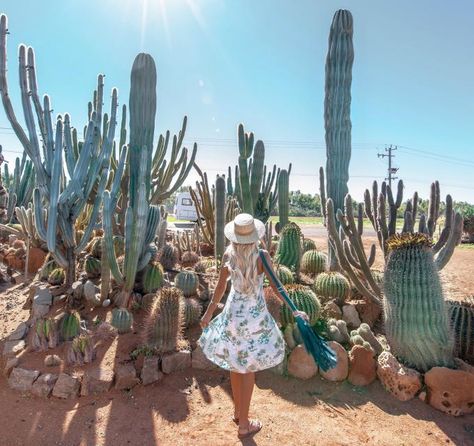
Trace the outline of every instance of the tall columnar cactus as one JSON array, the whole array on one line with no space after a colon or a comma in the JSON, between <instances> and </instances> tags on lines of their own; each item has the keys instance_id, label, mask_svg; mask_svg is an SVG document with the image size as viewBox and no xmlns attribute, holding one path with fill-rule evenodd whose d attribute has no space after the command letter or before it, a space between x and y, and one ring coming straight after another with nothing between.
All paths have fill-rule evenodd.
<instances>
[{"instance_id":1,"label":"tall columnar cactus","mask_svg":"<svg viewBox=\"0 0 474 446\"><path fill-rule=\"evenodd\" d=\"M299 274L302 251L302 236L300 228L295 223L291 222L284 227L280 234L280 239L277 251L275 255L275 261L279 264L284 265Z\"/></svg>"},{"instance_id":2,"label":"tall columnar cactus","mask_svg":"<svg viewBox=\"0 0 474 446\"><path fill-rule=\"evenodd\" d=\"M224 177L218 176L216 180L215 191L216 196L215 199L215 228L214 232L215 236L215 241L214 245L215 257L217 264L220 264L224 253L225 245L224 227L226 223L225 214L226 188L226 183Z\"/></svg>"},{"instance_id":3,"label":"tall columnar cactus","mask_svg":"<svg viewBox=\"0 0 474 446\"><path fill-rule=\"evenodd\" d=\"M149 55L141 53L135 59L131 73L131 86L129 103L130 113L130 130L129 157L130 161L128 201L125 216L125 255L123 271L119 268L113 242L113 231L117 197L107 191L104 195L104 234L106 242L107 257L113 277L122 288L116 299L116 304L120 307L128 304L135 282L137 272L142 270L153 257L149 247L155 237L160 218L160 211L158 207L150 204L151 194L151 177L154 127L156 110L156 68L153 58ZM126 156L124 147L122 151L122 159Z\"/></svg>"},{"instance_id":4,"label":"tall columnar cactus","mask_svg":"<svg viewBox=\"0 0 474 446\"><path fill-rule=\"evenodd\" d=\"M264 222L268 220L278 200L278 187L280 172L274 164L272 171L267 173L267 168L264 163L265 153L265 148L263 143L260 139L254 144L254 133L245 133L243 125L241 123L238 128L238 138L239 152L238 165L235 169L235 187L233 186L232 181L231 167L228 170L228 177L227 186L229 195L234 195L237 199L239 206L242 211L250 214ZM290 175L291 167L291 163L287 171Z\"/></svg>"},{"instance_id":5,"label":"tall columnar cactus","mask_svg":"<svg viewBox=\"0 0 474 446\"><path fill-rule=\"evenodd\" d=\"M447 301L448 307L448 312L455 339L455 350L456 356L474 365L474 297L470 297L463 301Z\"/></svg>"},{"instance_id":6,"label":"tall columnar cactus","mask_svg":"<svg viewBox=\"0 0 474 446\"><path fill-rule=\"evenodd\" d=\"M350 116L352 69L354 54L352 38L353 34L353 21L351 13L346 10L339 10L335 13L330 29L326 67L324 112L326 149L327 197L333 199L335 211L344 209L344 198L348 192L349 166L351 154L351 121ZM337 269L337 258L333 246L329 243L329 256L330 270Z\"/></svg>"},{"instance_id":7,"label":"tall columnar cactus","mask_svg":"<svg viewBox=\"0 0 474 446\"><path fill-rule=\"evenodd\" d=\"M36 177L36 187L33 192L35 215L35 224L39 237L47 243L47 247L61 267L66 270L66 283L68 287L75 279L76 256L84 249L97 222L103 194L106 185L115 131L117 102L117 90L112 90L111 112L107 119L102 113L103 93L103 76L99 74L94 103L90 105L90 118L85 130L84 142L77 143L77 132L72 128L69 115L57 116L56 127L53 132L52 112L49 97L45 95L42 104L38 94L35 58L33 49L20 44L19 51L19 66L20 86L24 116L27 130L25 131L17 119L10 97L7 80L7 17L3 14L0 18L0 92L7 117L16 135L33 164ZM80 239L76 239L75 222L88 201L93 202L93 210L89 223Z\"/></svg>"},{"instance_id":8,"label":"tall columnar cactus","mask_svg":"<svg viewBox=\"0 0 474 446\"><path fill-rule=\"evenodd\" d=\"M431 239L427 235L419 233L392 236L387 242L389 252L385 270L384 285L385 296L384 303L384 316L387 339L394 354L403 362L422 371L426 371L435 366L453 366L453 345L452 338L446 305L444 301L438 269L435 264Z\"/></svg>"},{"instance_id":9,"label":"tall columnar cactus","mask_svg":"<svg viewBox=\"0 0 474 446\"><path fill-rule=\"evenodd\" d=\"M283 169L280 173L278 181L278 203L279 221L280 229L284 227L288 223L289 219L289 176L287 170Z\"/></svg>"}]
</instances>

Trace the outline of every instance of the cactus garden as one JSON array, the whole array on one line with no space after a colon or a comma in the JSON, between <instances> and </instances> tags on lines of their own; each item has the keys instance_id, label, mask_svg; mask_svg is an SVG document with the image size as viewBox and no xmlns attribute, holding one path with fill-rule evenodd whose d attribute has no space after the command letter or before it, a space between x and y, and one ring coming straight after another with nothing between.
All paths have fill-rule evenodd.
<instances>
[{"instance_id":1,"label":"cactus garden","mask_svg":"<svg viewBox=\"0 0 474 446\"><path fill-rule=\"evenodd\" d=\"M106 62L88 80L74 74L64 81L72 91L79 82L93 86L85 103L67 105L68 92L45 80L52 67L42 63L48 49L9 14L0 15L0 134L8 128L8 138L0 141L0 324L2 420L12 431L0 437L0 444L217 444L235 444L231 423L219 410L230 405L231 391L228 374L207 359L198 344L201 318L213 299L228 245L223 228L240 213L248 213L266 225L258 247L269 252L277 275L297 309L306 313L312 330L326 340L338 358L335 369L321 371L306 350L294 316L265 277L263 293L267 307L285 341L285 359L280 365L259 373L253 410L262 412L266 425L256 444L358 444L389 445L474 444L474 251L470 247L473 217L456 200L456 188L437 178L437 172L424 167L420 180L384 178L367 168L362 194L353 186L352 167L362 152L352 140L361 121L350 114L364 99L352 81L357 67L358 41L354 39L359 15L341 8L325 17L328 40L320 43L318 83L312 82L322 106L319 132L324 136L324 150L302 159L290 143L281 151L265 125L253 125L251 112L240 121L223 123L220 116L212 116L213 126L232 127L232 139L203 138L184 94L192 87L166 72L183 56L175 51L171 60L144 44L108 72ZM318 204L317 223L299 219L292 213L304 166L311 170L311 187ZM182 222L176 211L180 193L196 214ZM95 35L93 44L106 53L113 39ZM231 289L230 281L214 316L223 310ZM211 96L203 93L203 107L214 108ZM251 61L242 58L239 63L257 70ZM170 94L182 89L176 102ZM267 73L263 85L276 73Z\"/></svg>"}]
</instances>

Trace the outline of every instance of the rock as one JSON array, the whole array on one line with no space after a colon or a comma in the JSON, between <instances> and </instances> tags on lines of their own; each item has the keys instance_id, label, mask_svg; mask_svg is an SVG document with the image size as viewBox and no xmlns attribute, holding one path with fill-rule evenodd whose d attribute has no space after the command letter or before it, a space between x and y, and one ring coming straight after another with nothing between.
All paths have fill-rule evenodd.
<instances>
[{"instance_id":1,"label":"rock","mask_svg":"<svg viewBox=\"0 0 474 446\"><path fill-rule=\"evenodd\" d=\"M34 381L38 378L40 372L35 370L31 370L15 367L11 372L8 381L9 387L13 389L18 391L25 392L31 391L32 386Z\"/></svg>"},{"instance_id":2,"label":"rock","mask_svg":"<svg viewBox=\"0 0 474 446\"><path fill-rule=\"evenodd\" d=\"M424 378L427 389L427 394L426 401L433 407L441 411L451 415L457 416L474 413L474 374L463 370L455 370L444 367L435 367L425 373Z\"/></svg>"},{"instance_id":3,"label":"rock","mask_svg":"<svg viewBox=\"0 0 474 446\"><path fill-rule=\"evenodd\" d=\"M18 240L18 239L17 235L13 234L9 234L8 237L8 244L11 245L17 240Z\"/></svg>"},{"instance_id":4,"label":"rock","mask_svg":"<svg viewBox=\"0 0 474 446\"><path fill-rule=\"evenodd\" d=\"M80 382L79 378L71 376L65 373L60 373L55 385L53 389L52 395L56 397L65 399L77 396L80 386Z\"/></svg>"},{"instance_id":5,"label":"rock","mask_svg":"<svg viewBox=\"0 0 474 446\"><path fill-rule=\"evenodd\" d=\"M349 368L348 381L355 386L365 386L371 383L376 379L377 375L376 371L377 365L373 349L367 349L361 345L354 345L349 353Z\"/></svg>"},{"instance_id":6,"label":"rock","mask_svg":"<svg viewBox=\"0 0 474 446\"><path fill-rule=\"evenodd\" d=\"M131 364L119 364L115 371L115 388L119 390L131 389L141 381L137 378L135 367Z\"/></svg>"},{"instance_id":7,"label":"rock","mask_svg":"<svg viewBox=\"0 0 474 446\"><path fill-rule=\"evenodd\" d=\"M31 391L34 395L45 398L48 397L51 393L58 378L58 375L49 373L41 375L33 384Z\"/></svg>"},{"instance_id":8,"label":"rock","mask_svg":"<svg viewBox=\"0 0 474 446\"><path fill-rule=\"evenodd\" d=\"M402 365L398 361L391 353L385 351L378 356L377 375L383 386L388 391L394 396L401 401L408 401L414 397L422 387L421 377L420 373L415 370L409 368Z\"/></svg>"},{"instance_id":9,"label":"rock","mask_svg":"<svg viewBox=\"0 0 474 446\"><path fill-rule=\"evenodd\" d=\"M4 368L4 376L8 377L10 374L13 368L17 367L20 361L19 362L19 358L15 357L10 359L6 362L6 364Z\"/></svg>"},{"instance_id":10,"label":"rock","mask_svg":"<svg viewBox=\"0 0 474 446\"><path fill-rule=\"evenodd\" d=\"M144 385L147 385L158 381L162 379L164 375L158 368L158 357L146 357L144 360L143 367L141 373L141 380Z\"/></svg>"},{"instance_id":11,"label":"rock","mask_svg":"<svg viewBox=\"0 0 474 446\"><path fill-rule=\"evenodd\" d=\"M169 374L175 371L183 370L191 367L191 352L188 350L184 350L182 351L174 352L163 356L161 367L164 374Z\"/></svg>"},{"instance_id":12,"label":"rock","mask_svg":"<svg viewBox=\"0 0 474 446\"><path fill-rule=\"evenodd\" d=\"M9 335L7 339L10 341L15 341L20 340L24 338L27 332L28 328L25 322L21 322L13 332Z\"/></svg>"},{"instance_id":13,"label":"rock","mask_svg":"<svg viewBox=\"0 0 474 446\"><path fill-rule=\"evenodd\" d=\"M39 285L41 286L36 286L35 292L33 296L33 304L44 305L48 305L48 306L52 304L52 297L53 297L49 288L45 285Z\"/></svg>"},{"instance_id":14,"label":"rock","mask_svg":"<svg viewBox=\"0 0 474 446\"><path fill-rule=\"evenodd\" d=\"M96 299L96 295L100 293L100 288L93 283L92 281L88 280L84 283L83 290L83 295L86 300L90 302L94 301Z\"/></svg>"},{"instance_id":15,"label":"rock","mask_svg":"<svg viewBox=\"0 0 474 446\"><path fill-rule=\"evenodd\" d=\"M299 345L294 348L289 356L288 363L288 373L293 377L305 380L315 376L318 371L318 367L311 355L307 353L303 345Z\"/></svg>"},{"instance_id":16,"label":"rock","mask_svg":"<svg viewBox=\"0 0 474 446\"><path fill-rule=\"evenodd\" d=\"M53 354L54 355L47 355L44 360L44 365L48 367L52 367L60 365L62 362L61 358L57 355Z\"/></svg>"},{"instance_id":17,"label":"rock","mask_svg":"<svg viewBox=\"0 0 474 446\"><path fill-rule=\"evenodd\" d=\"M74 281L71 286L70 291L74 300L79 301L82 299L83 295L83 283L80 281Z\"/></svg>"},{"instance_id":18,"label":"rock","mask_svg":"<svg viewBox=\"0 0 474 446\"><path fill-rule=\"evenodd\" d=\"M319 371L320 375L327 380L336 382L339 381L344 381L347 377L349 369L349 364L348 355L346 351L343 346L333 340L327 343L331 349L336 353L337 357L337 363L336 367L327 371L322 371L320 368Z\"/></svg>"},{"instance_id":19,"label":"rock","mask_svg":"<svg viewBox=\"0 0 474 446\"><path fill-rule=\"evenodd\" d=\"M327 318L341 319L342 317L342 312L338 305L333 301L329 301L324 305L323 310L323 314L325 314Z\"/></svg>"},{"instance_id":20,"label":"rock","mask_svg":"<svg viewBox=\"0 0 474 446\"><path fill-rule=\"evenodd\" d=\"M85 371L82 381L81 392L81 396L87 396L91 394L97 394L109 391L112 386L114 378L114 371L108 368L102 367L99 366Z\"/></svg>"},{"instance_id":21,"label":"rock","mask_svg":"<svg viewBox=\"0 0 474 446\"><path fill-rule=\"evenodd\" d=\"M4 343L3 356L9 357L14 356L18 353L25 349L26 345L25 341L23 340L13 340L11 341L7 341Z\"/></svg>"},{"instance_id":22,"label":"rock","mask_svg":"<svg viewBox=\"0 0 474 446\"><path fill-rule=\"evenodd\" d=\"M198 345L195 350L192 351L192 367L196 369L207 370L215 370L219 368L219 367L207 358L203 352L201 347Z\"/></svg>"},{"instance_id":23,"label":"rock","mask_svg":"<svg viewBox=\"0 0 474 446\"><path fill-rule=\"evenodd\" d=\"M371 301L360 300L352 302L354 305L358 313L360 319L363 323L367 323L371 329L380 317L382 313L382 307Z\"/></svg>"},{"instance_id":24,"label":"rock","mask_svg":"<svg viewBox=\"0 0 474 446\"><path fill-rule=\"evenodd\" d=\"M35 303L33 303L32 308L32 319L35 320L39 319L45 316L49 312L50 306L51 305L43 305Z\"/></svg>"},{"instance_id":25,"label":"rock","mask_svg":"<svg viewBox=\"0 0 474 446\"><path fill-rule=\"evenodd\" d=\"M104 301L102 303L102 307L107 307L109 306L111 302L110 299L104 299Z\"/></svg>"},{"instance_id":26,"label":"rock","mask_svg":"<svg viewBox=\"0 0 474 446\"><path fill-rule=\"evenodd\" d=\"M361 323L361 321L359 317L359 315L354 305L350 303L346 303L342 308L342 318L347 324L349 328L353 328L354 329L358 328Z\"/></svg>"}]
</instances>

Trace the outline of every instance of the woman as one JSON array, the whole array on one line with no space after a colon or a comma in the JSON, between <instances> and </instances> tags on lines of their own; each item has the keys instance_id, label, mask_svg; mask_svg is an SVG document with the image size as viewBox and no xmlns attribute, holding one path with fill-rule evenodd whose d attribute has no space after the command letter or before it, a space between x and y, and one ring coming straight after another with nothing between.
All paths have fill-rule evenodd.
<instances>
[{"instance_id":1,"label":"woman","mask_svg":"<svg viewBox=\"0 0 474 446\"><path fill-rule=\"evenodd\" d=\"M275 293L284 302L270 276L265 272L259 255L258 242L263 236L265 232L264 224L248 214L239 214L225 228L225 236L231 243L227 249L213 298L201 320L202 334L198 341L205 355L213 362L224 369L229 370L234 404L234 423L238 424L238 437L243 438L255 434L263 427L259 419L248 419L249 407L255 381L255 372L276 366L284 360L285 344L281 331L267 309L263 293L263 275L266 274ZM230 278L232 282L232 287L223 311L211 323L211 318L226 289L226 282ZM266 251L262 251L270 266L272 265L270 256ZM293 313L308 320L306 313L298 311Z\"/></svg>"}]
</instances>

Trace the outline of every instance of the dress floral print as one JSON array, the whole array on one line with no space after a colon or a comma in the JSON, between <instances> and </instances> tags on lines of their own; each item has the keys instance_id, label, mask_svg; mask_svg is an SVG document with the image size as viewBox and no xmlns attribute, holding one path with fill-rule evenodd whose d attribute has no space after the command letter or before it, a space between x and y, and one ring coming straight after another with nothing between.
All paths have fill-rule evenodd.
<instances>
[{"instance_id":1,"label":"dress floral print","mask_svg":"<svg viewBox=\"0 0 474 446\"><path fill-rule=\"evenodd\" d=\"M263 273L259 277L259 284L254 294L250 295L240 293L232 287L222 313L215 317L203 331L198 343L207 357L221 368L231 371L242 373L253 372L273 367L279 364L284 360L285 350L285 343L280 330L268 310L263 295Z\"/></svg>"}]
</instances>

